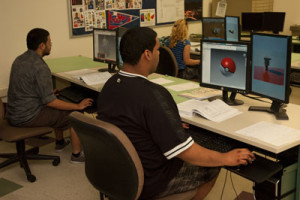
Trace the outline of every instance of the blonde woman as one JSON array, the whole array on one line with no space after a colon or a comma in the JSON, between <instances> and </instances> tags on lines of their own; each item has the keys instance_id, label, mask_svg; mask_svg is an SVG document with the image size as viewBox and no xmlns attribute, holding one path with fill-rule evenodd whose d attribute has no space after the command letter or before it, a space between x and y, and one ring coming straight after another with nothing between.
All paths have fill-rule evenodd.
<instances>
[{"instance_id":1,"label":"blonde woman","mask_svg":"<svg viewBox=\"0 0 300 200\"><path fill-rule=\"evenodd\" d=\"M179 19L174 23L170 37L165 43L172 51L173 53L176 58L178 65L178 77L186 79L198 78L199 76L199 70L197 66L197 65L201 64L199 59L191 59L190 56L190 52L191 44L189 40L187 39L188 37L188 26L186 20L182 19ZM192 68L188 66L196 66Z\"/></svg>"}]
</instances>

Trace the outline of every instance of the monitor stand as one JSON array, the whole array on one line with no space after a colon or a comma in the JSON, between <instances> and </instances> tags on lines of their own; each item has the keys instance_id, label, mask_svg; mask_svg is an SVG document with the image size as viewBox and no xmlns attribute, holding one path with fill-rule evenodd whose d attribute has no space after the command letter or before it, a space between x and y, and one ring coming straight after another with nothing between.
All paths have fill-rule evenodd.
<instances>
[{"instance_id":1,"label":"monitor stand","mask_svg":"<svg viewBox=\"0 0 300 200\"><path fill-rule=\"evenodd\" d=\"M108 66L108 72L111 73L116 73L117 72L116 69L117 66L118 65L109 63Z\"/></svg>"},{"instance_id":2,"label":"monitor stand","mask_svg":"<svg viewBox=\"0 0 300 200\"><path fill-rule=\"evenodd\" d=\"M227 104L231 106L243 105L241 104L245 103L241 100L235 99L236 95L236 92L231 92L231 94L229 98L228 95L228 91L224 91L223 89L222 94L222 96L218 96L209 98L209 102L210 101L217 99L217 98L222 100Z\"/></svg>"},{"instance_id":3,"label":"monitor stand","mask_svg":"<svg viewBox=\"0 0 300 200\"><path fill-rule=\"evenodd\" d=\"M289 119L285 109L281 108L281 103L273 100L272 103L271 107L255 106L250 106L248 110L251 111L262 111L272 113L275 115L277 120L287 120Z\"/></svg>"}]
</instances>

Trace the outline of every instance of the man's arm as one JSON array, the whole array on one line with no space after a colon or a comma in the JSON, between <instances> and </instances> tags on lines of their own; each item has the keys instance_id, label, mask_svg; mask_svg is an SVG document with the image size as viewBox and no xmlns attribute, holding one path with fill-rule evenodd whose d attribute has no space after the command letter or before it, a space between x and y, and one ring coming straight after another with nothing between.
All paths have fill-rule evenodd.
<instances>
[{"instance_id":1,"label":"man's arm","mask_svg":"<svg viewBox=\"0 0 300 200\"><path fill-rule=\"evenodd\" d=\"M234 166L242 164L243 165L247 165L248 163L252 163L252 160L255 158L254 154L247 149L235 149L226 153L222 153L207 149L201 146L196 143L194 143L191 147L179 154L177 157L191 164L201 166L207 167L226 166Z\"/></svg>"},{"instance_id":2,"label":"man's arm","mask_svg":"<svg viewBox=\"0 0 300 200\"><path fill-rule=\"evenodd\" d=\"M89 98L87 98L81 101L81 102L77 104L63 101L58 99L56 99L48 103L47 106L60 110L81 110L87 107L87 106L91 106L93 102L93 100Z\"/></svg>"}]
</instances>

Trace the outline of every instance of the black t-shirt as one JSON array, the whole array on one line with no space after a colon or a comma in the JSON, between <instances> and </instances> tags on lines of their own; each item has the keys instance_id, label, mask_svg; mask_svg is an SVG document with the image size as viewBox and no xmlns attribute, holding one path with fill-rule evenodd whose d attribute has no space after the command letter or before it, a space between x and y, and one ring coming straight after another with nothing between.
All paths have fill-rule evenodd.
<instances>
[{"instance_id":1,"label":"black t-shirt","mask_svg":"<svg viewBox=\"0 0 300 200\"><path fill-rule=\"evenodd\" d=\"M119 127L129 138L135 147L143 165L144 173L144 187L140 199L150 199L164 190L170 180L174 177L181 167L183 162L174 156L176 156L191 146L194 142L188 133L186 133L182 127L181 121L176 104L171 95L165 88L149 81L146 77L121 71L109 79L104 86L98 98L98 118L111 123Z\"/></svg>"}]
</instances>

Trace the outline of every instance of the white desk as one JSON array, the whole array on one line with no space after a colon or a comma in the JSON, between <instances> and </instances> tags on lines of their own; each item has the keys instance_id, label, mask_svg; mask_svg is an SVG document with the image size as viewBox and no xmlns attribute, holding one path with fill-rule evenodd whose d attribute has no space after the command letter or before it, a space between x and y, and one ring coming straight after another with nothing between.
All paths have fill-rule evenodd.
<instances>
[{"instance_id":1,"label":"white desk","mask_svg":"<svg viewBox=\"0 0 300 200\"><path fill-rule=\"evenodd\" d=\"M288 104L286 109L290 120L276 120L275 115L265 112L252 111L248 111L249 106L266 106L270 107L270 104L247 98L237 94L237 98L243 100L245 104L235 107L243 113L232 118L219 123L213 122L198 116L188 117L182 117L183 121L194 125L211 131L237 140L268 151L277 154L296 146L300 145L300 140L294 141L285 145L279 147L274 145L269 144L265 142L243 136L235 132L242 129L259 122L263 121L283 125L300 130L300 119L299 121L300 106L293 104ZM273 136L276 137L276 135Z\"/></svg>"},{"instance_id":2,"label":"white desk","mask_svg":"<svg viewBox=\"0 0 300 200\"><path fill-rule=\"evenodd\" d=\"M241 106L235 107L244 113L220 123L213 122L200 117L182 117L182 120L193 125L209 130L214 132L237 140L261 149L277 154L285 151L293 147L300 147L300 140L294 141L287 144L279 147L272 145L259 141L242 136L236 133L236 131L249 126L258 122L263 121L270 122L283 125L300 130L300 119L299 115L300 111L300 106L293 104L288 104L286 110L287 108L287 113L290 119L286 121L282 120L276 120L275 115L263 112L253 111L252 112L248 111L248 106L271 106L269 104L246 98L240 95L237 95L237 98L243 100L245 104ZM63 79L83 86L89 88L93 90L99 91L99 87L103 87L100 85L91 87L81 82L77 81L72 78L68 77L60 72L52 74ZM172 85L179 83L189 82L189 81L172 77L155 74L149 76L150 80L152 78L163 77L167 79L174 81L173 82L163 86ZM295 167L296 169L297 178L295 179L297 183L296 188L296 197L295 199L299 200L300 178L300 165ZM179 103L186 99L183 97L179 97L178 94L183 92L178 92L170 91L176 102ZM285 180L285 184L290 185L289 181ZM300 161L299 152L298 154L298 162ZM85 68L84 66L81 68Z\"/></svg>"},{"instance_id":3,"label":"white desk","mask_svg":"<svg viewBox=\"0 0 300 200\"><path fill-rule=\"evenodd\" d=\"M57 73L52 73L52 75L58 78L60 78L69 82L74 83L76 84L87 88L98 92L101 91L102 88L104 84L100 84L90 85L85 84L84 82L74 78L69 73L65 72L61 72ZM99 68L93 68L95 69L91 69L94 70L96 73Z\"/></svg>"}]
</instances>

